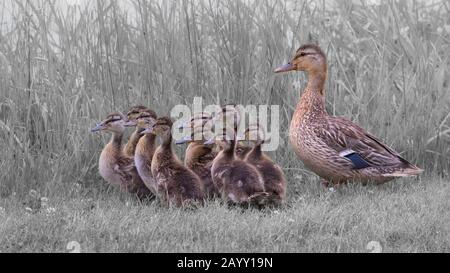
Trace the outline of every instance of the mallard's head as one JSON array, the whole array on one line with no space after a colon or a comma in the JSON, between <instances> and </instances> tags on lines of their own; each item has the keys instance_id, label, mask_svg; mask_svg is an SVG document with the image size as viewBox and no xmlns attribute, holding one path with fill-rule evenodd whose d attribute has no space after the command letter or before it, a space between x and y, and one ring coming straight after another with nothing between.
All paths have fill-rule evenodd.
<instances>
[{"instance_id":1,"label":"mallard's head","mask_svg":"<svg viewBox=\"0 0 450 273\"><path fill-rule=\"evenodd\" d=\"M309 45L304 45L298 49L293 59L287 64L281 66L276 69L274 73L280 73L292 71L294 70L299 71L303 71L309 73L326 72L327 68L327 59L325 54L320 47L316 45L308 44Z\"/></svg>"}]
</instances>

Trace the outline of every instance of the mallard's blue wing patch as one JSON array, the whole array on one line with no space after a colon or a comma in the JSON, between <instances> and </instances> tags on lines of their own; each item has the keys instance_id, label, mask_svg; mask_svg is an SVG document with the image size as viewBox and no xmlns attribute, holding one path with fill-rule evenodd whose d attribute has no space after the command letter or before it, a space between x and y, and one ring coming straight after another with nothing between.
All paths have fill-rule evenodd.
<instances>
[{"instance_id":1,"label":"mallard's blue wing patch","mask_svg":"<svg viewBox=\"0 0 450 273\"><path fill-rule=\"evenodd\" d=\"M348 149L340 153L340 156L344 157L351 161L353 165L353 169L357 170L362 169L364 169L370 167L370 165L365 159L361 157L361 155L352 150Z\"/></svg>"}]
</instances>

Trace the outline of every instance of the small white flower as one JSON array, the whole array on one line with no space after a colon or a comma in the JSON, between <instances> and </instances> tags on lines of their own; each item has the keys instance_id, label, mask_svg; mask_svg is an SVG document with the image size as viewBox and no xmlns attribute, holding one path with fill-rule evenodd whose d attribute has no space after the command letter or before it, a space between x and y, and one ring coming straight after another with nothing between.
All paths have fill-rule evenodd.
<instances>
[{"instance_id":1,"label":"small white flower","mask_svg":"<svg viewBox=\"0 0 450 273\"><path fill-rule=\"evenodd\" d=\"M447 33L450 33L450 25L445 25L444 28Z\"/></svg>"},{"instance_id":2,"label":"small white flower","mask_svg":"<svg viewBox=\"0 0 450 273\"><path fill-rule=\"evenodd\" d=\"M446 33L450 33L450 25L444 25L446 26L442 27L441 26L437 28L437 33L441 35L444 34L444 30Z\"/></svg>"},{"instance_id":3,"label":"small white flower","mask_svg":"<svg viewBox=\"0 0 450 273\"><path fill-rule=\"evenodd\" d=\"M56 208L52 207L50 207L46 209L47 214L52 214L56 212Z\"/></svg>"},{"instance_id":4,"label":"small white flower","mask_svg":"<svg viewBox=\"0 0 450 273\"><path fill-rule=\"evenodd\" d=\"M0 214L4 214L5 213L5 209L2 207L0 207Z\"/></svg>"},{"instance_id":5,"label":"small white flower","mask_svg":"<svg viewBox=\"0 0 450 273\"><path fill-rule=\"evenodd\" d=\"M81 253L81 247L80 243L79 243L76 241L72 241L67 244L66 248L69 252L70 253Z\"/></svg>"},{"instance_id":6,"label":"small white flower","mask_svg":"<svg viewBox=\"0 0 450 273\"><path fill-rule=\"evenodd\" d=\"M408 28L410 27L405 27L400 29L400 33L403 37L407 37L408 34L410 29Z\"/></svg>"},{"instance_id":7,"label":"small white flower","mask_svg":"<svg viewBox=\"0 0 450 273\"><path fill-rule=\"evenodd\" d=\"M35 190L30 190L29 195L33 197L38 198L39 197L39 193Z\"/></svg>"},{"instance_id":8,"label":"small white flower","mask_svg":"<svg viewBox=\"0 0 450 273\"><path fill-rule=\"evenodd\" d=\"M382 245L377 241L372 241L367 244L366 249L370 251L370 253L382 253L383 251Z\"/></svg>"},{"instance_id":9,"label":"small white flower","mask_svg":"<svg viewBox=\"0 0 450 273\"><path fill-rule=\"evenodd\" d=\"M45 197L43 197L40 199L41 203L41 207L45 209L46 207L47 209L48 205L49 199Z\"/></svg>"},{"instance_id":10,"label":"small white flower","mask_svg":"<svg viewBox=\"0 0 450 273\"><path fill-rule=\"evenodd\" d=\"M273 212L273 213L278 215L279 214L281 213L277 210L276 210L274 211Z\"/></svg>"}]
</instances>

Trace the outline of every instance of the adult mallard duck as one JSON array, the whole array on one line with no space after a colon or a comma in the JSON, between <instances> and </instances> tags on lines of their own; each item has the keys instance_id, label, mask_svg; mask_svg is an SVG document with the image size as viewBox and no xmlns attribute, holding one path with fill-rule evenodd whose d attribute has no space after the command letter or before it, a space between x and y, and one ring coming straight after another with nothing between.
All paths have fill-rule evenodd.
<instances>
[{"instance_id":1,"label":"adult mallard duck","mask_svg":"<svg viewBox=\"0 0 450 273\"><path fill-rule=\"evenodd\" d=\"M112 133L111 141L104 147L99 159L99 171L101 176L111 185L119 187L121 190L135 194L141 199L151 197L153 196L139 176L135 167L133 157L129 157L123 152L122 145L122 140L125 130L125 126L128 122L126 117L121 113L116 112L111 114L104 120L91 130L93 132L103 131Z\"/></svg>"},{"instance_id":2,"label":"adult mallard duck","mask_svg":"<svg viewBox=\"0 0 450 273\"><path fill-rule=\"evenodd\" d=\"M350 181L384 183L399 177L416 176L424 172L403 158L395 151L351 121L338 117L329 116L325 108L325 92L324 88L327 77L327 59L323 51L317 45L304 45L298 49L292 61L276 69L274 73L279 73L291 71L304 71L308 76L308 83L292 118L290 129L290 139L295 151L305 166L320 176L328 186L344 183Z\"/></svg>"}]
</instances>

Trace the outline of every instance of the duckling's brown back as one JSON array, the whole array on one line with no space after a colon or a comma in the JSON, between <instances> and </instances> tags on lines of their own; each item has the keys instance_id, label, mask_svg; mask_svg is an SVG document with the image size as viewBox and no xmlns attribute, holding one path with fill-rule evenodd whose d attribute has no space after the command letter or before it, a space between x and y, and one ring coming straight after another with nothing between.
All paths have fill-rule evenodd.
<instances>
[{"instance_id":1,"label":"duckling's brown back","mask_svg":"<svg viewBox=\"0 0 450 273\"><path fill-rule=\"evenodd\" d=\"M268 199L276 203L282 202L285 198L286 194L286 182L284 174L281 168L272 161L267 155L263 155L258 158L253 158L250 153L245 160L252 165L258 170L262 177L264 181L265 190L269 195Z\"/></svg>"},{"instance_id":2,"label":"duckling's brown back","mask_svg":"<svg viewBox=\"0 0 450 273\"><path fill-rule=\"evenodd\" d=\"M155 153L152 164L152 173L155 178L159 180L158 184L162 185L160 189L157 189L161 192L166 190L170 197L173 196L177 199L187 199L202 200L204 197L204 191L199 177L195 173L184 166L174 154L165 152L159 147Z\"/></svg>"},{"instance_id":3,"label":"duckling's brown back","mask_svg":"<svg viewBox=\"0 0 450 273\"><path fill-rule=\"evenodd\" d=\"M154 197L153 193L147 187L139 175L135 165L134 158L123 155L118 158L118 164L122 166L123 171L126 172L129 178L127 185L127 191L131 193L135 194L141 199L150 198Z\"/></svg>"},{"instance_id":4,"label":"duckling's brown back","mask_svg":"<svg viewBox=\"0 0 450 273\"><path fill-rule=\"evenodd\" d=\"M213 161L217 155L216 151L208 147L204 147L203 145L198 145L193 143L187 147L185 165L199 176L202 182L204 189L205 194L210 197L215 197L218 193L216 188L214 185L213 180L211 174L211 170Z\"/></svg>"},{"instance_id":5,"label":"duckling's brown back","mask_svg":"<svg viewBox=\"0 0 450 273\"><path fill-rule=\"evenodd\" d=\"M249 203L251 197L258 193L264 193L264 188L263 181L257 170L255 168L241 160L237 159L232 161L220 160L216 161L213 165L212 172L213 180L221 195L227 199L229 199L235 203Z\"/></svg>"}]
</instances>

